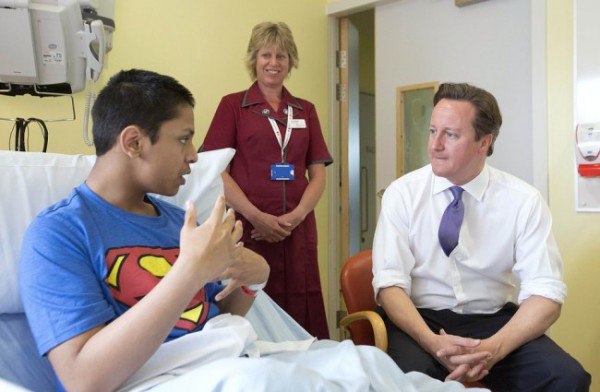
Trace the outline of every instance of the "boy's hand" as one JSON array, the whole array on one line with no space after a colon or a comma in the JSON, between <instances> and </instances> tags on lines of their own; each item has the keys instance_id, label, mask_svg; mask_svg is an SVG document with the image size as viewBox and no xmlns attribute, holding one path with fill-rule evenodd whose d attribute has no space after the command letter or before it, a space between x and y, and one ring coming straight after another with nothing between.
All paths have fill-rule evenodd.
<instances>
[{"instance_id":1,"label":"boy's hand","mask_svg":"<svg viewBox=\"0 0 600 392\"><path fill-rule=\"evenodd\" d=\"M240 252L233 262L224 272L219 280L231 279L230 283L214 298L218 301L222 300L239 287L243 285L249 285L262 283L267 281L270 272L270 268L264 258L258 254L246 248L242 247Z\"/></svg>"},{"instance_id":2,"label":"boy's hand","mask_svg":"<svg viewBox=\"0 0 600 392\"><path fill-rule=\"evenodd\" d=\"M203 284L217 279L231 264L239 255L242 249L242 245L239 241L242 235L242 226L240 222L235 222L233 210L229 210L223 220L223 215L225 211L225 198L221 195L217 200L210 216L204 224L198 226L196 222L196 210L194 204L188 201L184 222L180 234L180 254L178 260L184 262L195 263L195 271L204 278Z\"/></svg>"}]
</instances>

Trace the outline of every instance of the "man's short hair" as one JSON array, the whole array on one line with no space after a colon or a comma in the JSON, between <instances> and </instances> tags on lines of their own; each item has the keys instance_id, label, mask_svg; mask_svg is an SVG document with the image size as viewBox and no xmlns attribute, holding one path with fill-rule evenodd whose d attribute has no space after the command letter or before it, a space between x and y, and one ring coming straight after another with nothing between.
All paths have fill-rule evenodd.
<instances>
[{"instance_id":1,"label":"man's short hair","mask_svg":"<svg viewBox=\"0 0 600 392\"><path fill-rule=\"evenodd\" d=\"M502 116L497 101L493 95L484 89L465 83L442 83L435 95L433 102L434 106L442 99L465 101L469 102L475 107L476 111L472 125L475 131L477 141L488 134L492 134L492 141L487 152L487 156L491 156L493 152L494 143L499 134L499 131L502 124Z\"/></svg>"},{"instance_id":2,"label":"man's short hair","mask_svg":"<svg viewBox=\"0 0 600 392\"><path fill-rule=\"evenodd\" d=\"M101 90L92 109L93 127L93 137L97 156L103 155L113 147L121 131L128 126L135 125L140 127L149 137L153 145L158 139L158 131L163 122L177 118L181 106L186 105L194 107L195 101L191 92L172 77L145 70L132 69L121 71L111 77L106 86Z\"/></svg>"}]
</instances>

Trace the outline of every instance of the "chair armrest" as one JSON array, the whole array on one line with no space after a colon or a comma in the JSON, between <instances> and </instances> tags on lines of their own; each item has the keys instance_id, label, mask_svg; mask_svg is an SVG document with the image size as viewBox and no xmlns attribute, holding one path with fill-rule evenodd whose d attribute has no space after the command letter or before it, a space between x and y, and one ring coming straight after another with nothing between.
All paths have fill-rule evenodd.
<instances>
[{"instance_id":1,"label":"chair armrest","mask_svg":"<svg viewBox=\"0 0 600 392\"><path fill-rule=\"evenodd\" d=\"M382 351L387 352L388 342L387 331L383 320L379 314L373 311L361 311L349 314L340 320L340 326L347 329L349 325L358 320L367 320L371 324L375 340L375 346L381 349Z\"/></svg>"}]
</instances>

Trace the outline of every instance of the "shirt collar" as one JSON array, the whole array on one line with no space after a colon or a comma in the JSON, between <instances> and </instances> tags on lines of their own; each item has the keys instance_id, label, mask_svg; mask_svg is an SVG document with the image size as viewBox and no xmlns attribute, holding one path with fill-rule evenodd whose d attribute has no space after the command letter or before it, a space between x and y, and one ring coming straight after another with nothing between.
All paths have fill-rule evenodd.
<instances>
[{"instance_id":1,"label":"shirt collar","mask_svg":"<svg viewBox=\"0 0 600 392\"><path fill-rule=\"evenodd\" d=\"M245 107L264 104L266 102L261 92L257 82L255 81L251 86L245 93L240 107ZM287 89L283 85L282 98L282 106L291 106L296 109L303 110L303 108L298 99L291 95Z\"/></svg>"},{"instance_id":2,"label":"shirt collar","mask_svg":"<svg viewBox=\"0 0 600 392\"><path fill-rule=\"evenodd\" d=\"M463 189L477 200L481 201L489 182L490 174L487 163L484 167L477 177L466 184L460 185ZM450 187L455 185L444 177L440 177L433 174L433 179L432 194L434 195L442 192Z\"/></svg>"}]
</instances>

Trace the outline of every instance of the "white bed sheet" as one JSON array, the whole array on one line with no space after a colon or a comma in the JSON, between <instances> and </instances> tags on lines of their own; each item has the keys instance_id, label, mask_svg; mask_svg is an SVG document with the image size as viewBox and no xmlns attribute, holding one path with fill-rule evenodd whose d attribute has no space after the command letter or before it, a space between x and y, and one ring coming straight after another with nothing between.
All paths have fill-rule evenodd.
<instances>
[{"instance_id":1,"label":"white bed sheet","mask_svg":"<svg viewBox=\"0 0 600 392\"><path fill-rule=\"evenodd\" d=\"M418 372L402 373L394 362L383 352L373 346L355 346L348 340L335 345L306 351L282 353L260 358L230 358L217 360L171 380L165 382L152 389L153 392L193 391L231 392L236 391L266 392L271 391L302 392L393 392L397 391L408 392L424 391L429 392L450 392L465 391L465 387L457 382L441 382ZM470 391L488 391L483 389L474 388Z\"/></svg>"},{"instance_id":2,"label":"white bed sheet","mask_svg":"<svg viewBox=\"0 0 600 392\"><path fill-rule=\"evenodd\" d=\"M251 391L255 392L274 391L382 392L395 391L464 391L464 386L457 382L440 382L421 373L403 373L385 352L371 346L357 346L347 340L340 343L332 341L317 341L313 338L302 341L261 344L252 325L242 317L224 314L208 321L202 333L191 334L163 345L149 360L145 365L128 380L118 392L175 391Z\"/></svg>"},{"instance_id":3,"label":"white bed sheet","mask_svg":"<svg viewBox=\"0 0 600 392\"><path fill-rule=\"evenodd\" d=\"M5 380L28 390L38 392L52 391L56 390L56 380L48 360L38 355L36 346L23 312L12 314L0 314L0 381ZM296 322L285 312L264 292L260 292L246 317L252 326L258 340L269 342L300 341L310 339L311 335Z\"/></svg>"},{"instance_id":4,"label":"white bed sheet","mask_svg":"<svg viewBox=\"0 0 600 392\"><path fill-rule=\"evenodd\" d=\"M209 351L201 354L197 362L191 361L181 366L151 380L146 386L150 386L152 392L193 391L234 392L241 391L266 392L270 391L315 392L392 392L396 391L409 392L423 391L432 392L451 392L464 391L465 387L457 382L441 382L418 372L403 373L387 354L372 346L356 346L349 339L340 343L332 341L319 341L312 344L308 350L297 347L267 355L258 349L260 341L253 345L247 334L243 331L241 339L232 338L237 343L227 347L239 354L228 357L222 355L225 350L221 348L216 356ZM127 392L141 392L147 390L142 387ZM203 356L208 356L210 360L205 362ZM172 358L178 356L171 353Z\"/></svg>"}]
</instances>

